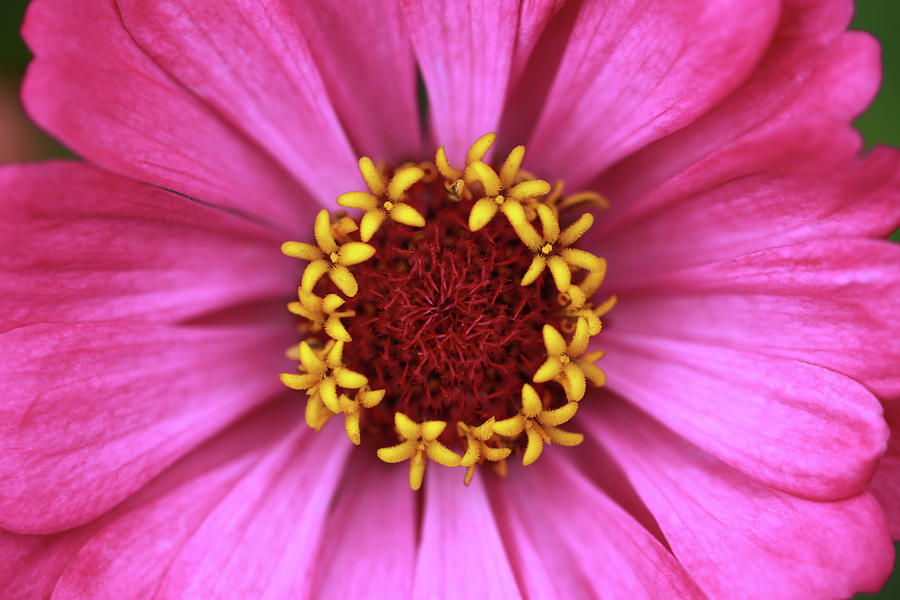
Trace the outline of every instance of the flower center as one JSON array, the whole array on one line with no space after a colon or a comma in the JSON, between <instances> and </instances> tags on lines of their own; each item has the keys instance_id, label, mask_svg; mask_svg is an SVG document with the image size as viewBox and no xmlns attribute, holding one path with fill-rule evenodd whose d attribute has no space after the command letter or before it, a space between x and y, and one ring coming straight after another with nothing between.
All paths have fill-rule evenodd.
<instances>
[{"instance_id":1,"label":"flower center","mask_svg":"<svg viewBox=\"0 0 900 600\"><path fill-rule=\"evenodd\" d=\"M464 482L469 483L477 465L493 463L502 474L507 457L520 453L526 466L538 458L545 443L577 445L582 436L558 428L574 416L588 384L603 385L605 377L594 363L603 352L587 352L589 338L601 331L600 317L614 305L615 296L595 308L590 299L603 281L605 261L573 246L592 224L590 212L571 219L571 209L584 203L605 204L603 198L590 192L563 197L561 183L554 188L520 170L525 148L515 147L497 172L482 160L494 141L491 133L473 143L462 172L450 166L441 147L434 163L404 164L389 172L362 158L359 167L370 191L343 193L338 204L364 212L358 223L346 215L320 211L315 224L316 245L287 241L282 247L284 254L309 261L290 311L300 316L305 339L289 352L299 360L298 374L281 374L286 386L307 392L306 423L318 430L333 416L343 413L347 434L353 443L378 447L377 456L387 462L410 461L410 486L419 489L427 460L467 468Z\"/></svg>"}]
</instances>

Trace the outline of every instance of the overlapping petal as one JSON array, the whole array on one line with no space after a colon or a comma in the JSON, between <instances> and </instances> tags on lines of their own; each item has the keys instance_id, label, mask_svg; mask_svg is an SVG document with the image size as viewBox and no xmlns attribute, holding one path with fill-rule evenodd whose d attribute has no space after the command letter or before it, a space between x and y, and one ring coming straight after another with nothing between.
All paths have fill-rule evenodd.
<instances>
[{"instance_id":1,"label":"overlapping petal","mask_svg":"<svg viewBox=\"0 0 900 600\"><path fill-rule=\"evenodd\" d=\"M521 71L546 21L559 6L551 0L524 1L520 0L402 0L409 29L428 95L434 137L445 148L451 164L461 163L472 140L498 127L513 73Z\"/></svg>"},{"instance_id":2,"label":"overlapping petal","mask_svg":"<svg viewBox=\"0 0 900 600\"><path fill-rule=\"evenodd\" d=\"M644 148L603 175L600 185L604 192L626 204L686 167L746 134L771 128L793 119L805 119L812 115L835 117L846 123L859 115L872 99L879 85L881 72L878 44L866 33L845 31L853 12L853 2L849 0L783 0L778 26L765 52L750 77L724 100L683 129Z\"/></svg>"},{"instance_id":3,"label":"overlapping petal","mask_svg":"<svg viewBox=\"0 0 900 600\"><path fill-rule=\"evenodd\" d=\"M339 488L339 494L326 524L312 589L313 596L324 598L380 597L389 598L410 598L413 583L412 576L415 567L416 525L415 493L410 490L408 474L402 469L394 469L357 450L352 456ZM360 549L377 549L381 550L360 556Z\"/></svg>"},{"instance_id":4,"label":"overlapping petal","mask_svg":"<svg viewBox=\"0 0 900 600\"><path fill-rule=\"evenodd\" d=\"M546 458L532 468L515 470L508 480L493 480L491 487L499 522L513 556L518 580L528 598L624 597L645 598L705 598L690 576L665 547L599 489L556 453L550 451Z\"/></svg>"},{"instance_id":5,"label":"overlapping petal","mask_svg":"<svg viewBox=\"0 0 900 600\"><path fill-rule=\"evenodd\" d=\"M509 599L521 598L506 549L498 531L495 517L482 481L476 477L469 487L464 487L458 470L436 467L429 472L414 579L413 596L427 598L436 597L461 600L475 596Z\"/></svg>"},{"instance_id":6,"label":"overlapping petal","mask_svg":"<svg viewBox=\"0 0 900 600\"><path fill-rule=\"evenodd\" d=\"M397 0L342 0L338 2L324 2L316 0L288 0L288 5L293 9L333 104L347 135L353 143L355 155L374 156L390 162L402 161L418 154L421 148L421 137L416 85L416 67L408 31Z\"/></svg>"},{"instance_id":7,"label":"overlapping petal","mask_svg":"<svg viewBox=\"0 0 900 600\"><path fill-rule=\"evenodd\" d=\"M312 196L324 204L332 202L334 197L360 182L355 157L332 105L296 18L284 0L276 0L262 4L254 0L213 0L158 2L154 0L116 0L124 25L137 44L159 66L240 132L269 153L272 160L305 185Z\"/></svg>"},{"instance_id":8,"label":"overlapping petal","mask_svg":"<svg viewBox=\"0 0 900 600\"><path fill-rule=\"evenodd\" d=\"M2 583L12 589L32 590L37 598L53 592L53 598L114 597L118 598L183 597L185 589L198 585L193 576L211 575L228 592L239 589L259 592L262 585L276 598L309 588L309 575L302 567L314 559L324 515L343 466L346 452L335 448L337 431L318 436L299 428L303 415L290 403L277 402L261 409L173 466L137 494L96 521L74 530L46 538L8 534L0 540L0 550L17 558L27 572L3 574ZM195 570L201 558L211 564L222 556L209 551L198 555L195 549L212 540L220 551L236 559L264 561L253 572L240 568L212 572ZM282 569L270 553L275 546L287 555L292 540L303 538L302 553L291 552L290 569ZM254 577L241 581L241 575L269 571L270 575L263 580ZM205 581L199 584L206 590L213 589L216 584ZM186 565L190 576L182 576Z\"/></svg>"},{"instance_id":9,"label":"overlapping petal","mask_svg":"<svg viewBox=\"0 0 900 600\"><path fill-rule=\"evenodd\" d=\"M197 203L159 189L75 163L58 162L49 164L5 167L0 176L0 331L43 322L69 322L126 318L157 322L171 322L254 300L283 297L297 276L289 260L278 260L279 233L230 214Z\"/></svg>"},{"instance_id":10,"label":"overlapping petal","mask_svg":"<svg viewBox=\"0 0 900 600\"><path fill-rule=\"evenodd\" d=\"M628 331L747 350L823 365L859 381L883 398L900 396L900 378L896 366L900 360L900 341L895 334L900 326L900 247L889 242L848 238L816 241L769 249L688 269L673 271L633 287L622 287L623 299L617 307L616 321Z\"/></svg>"},{"instance_id":11,"label":"overlapping petal","mask_svg":"<svg viewBox=\"0 0 900 600\"><path fill-rule=\"evenodd\" d=\"M877 466L889 435L878 400L860 384L833 371L794 360L776 358L751 350L734 350L710 344L692 343L612 329L603 337L607 355L603 360L609 388L623 395L672 429L729 464L772 487L814 499L826 500L850 497L863 491Z\"/></svg>"},{"instance_id":12,"label":"overlapping petal","mask_svg":"<svg viewBox=\"0 0 900 600\"><path fill-rule=\"evenodd\" d=\"M766 47L776 26L780 2L768 0L757 2L694 0L675 3L664 0L586 0L582 5L544 107L529 142L530 153L525 165L540 165L539 174L562 178L578 189L599 175L604 169L631 152L687 125L733 91L750 73Z\"/></svg>"},{"instance_id":13,"label":"overlapping petal","mask_svg":"<svg viewBox=\"0 0 900 600\"><path fill-rule=\"evenodd\" d=\"M190 91L180 85L137 45L124 26L114 0L38 0L30 5L22 33L35 55L24 82L23 98L30 117L80 155L101 166L136 179L174 189L205 201L248 212L275 221L296 225L306 221L310 194L280 166L269 152L239 130L240 123L230 122ZM352 156L347 157L351 169L353 165Z\"/></svg>"},{"instance_id":14,"label":"overlapping petal","mask_svg":"<svg viewBox=\"0 0 900 600\"><path fill-rule=\"evenodd\" d=\"M611 401L585 419L597 439L609 449L658 521L675 556L709 596L719 598L752 598L849 597L857 592L877 592L891 571L894 551L879 507L868 493L838 502L814 502L786 494L756 482L708 455L623 403Z\"/></svg>"},{"instance_id":15,"label":"overlapping petal","mask_svg":"<svg viewBox=\"0 0 900 600\"><path fill-rule=\"evenodd\" d=\"M2 350L0 418L0 525L12 531L46 533L74 527L99 516L131 494L194 447L281 390L274 373L284 366L283 348L291 343L290 328L276 321L270 326L179 326L123 321L99 321L79 323L46 323L17 328L0 335Z\"/></svg>"},{"instance_id":16,"label":"overlapping petal","mask_svg":"<svg viewBox=\"0 0 900 600\"><path fill-rule=\"evenodd\" d=\"M618 212L591 234L590 244L611 263L609 284L616 286L688 266L719 260L766 248L819 239L888 236L900 223L900 153L891 148L877 148L860 161L853 156L859 147L858 135L842 122L815 119L793 124L756 136L749 137L717 153Z\"/></svg>"}]
</instances>

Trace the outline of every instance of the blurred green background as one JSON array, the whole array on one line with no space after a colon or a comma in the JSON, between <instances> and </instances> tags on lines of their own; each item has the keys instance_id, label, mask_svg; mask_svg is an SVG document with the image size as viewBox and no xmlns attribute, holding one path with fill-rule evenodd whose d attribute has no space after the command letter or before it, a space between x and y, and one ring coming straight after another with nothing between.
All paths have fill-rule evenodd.
<instances>
[{"instance_id":1,"label":"blurred green background","mask_svg":"<svg viewBox=\"0 0 900 600\"><path fill-rule=\"evenodd\" d=\"M18 85L29 59L29 54L18 33L28 0L0 0L0 163L72 156L64 148L42 133L28 122L18 103ZM885 144L900 146L900 53L900 0L857 0L857 11L851 28L872 32L883 46L884 79L881 91L870 109L858 119L857 125L864 135L868 145ZM900 569L895 569L894 575L879 595L859 595L858 598L900 599ZM900 242L900 229L891 237Z\"/></svg>"}]
</instances>

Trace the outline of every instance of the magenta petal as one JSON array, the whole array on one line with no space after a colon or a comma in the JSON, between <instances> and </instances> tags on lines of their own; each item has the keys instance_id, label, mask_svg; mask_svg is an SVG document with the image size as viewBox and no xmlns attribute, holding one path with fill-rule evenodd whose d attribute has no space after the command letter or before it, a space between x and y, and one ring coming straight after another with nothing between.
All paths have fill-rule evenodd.
<instances>
[{"instance_id":1,"label":"magenta petal","mask_svg":"<svg viewBox=\"0 0 900 600\"><path fill-rule=\"evenodd\" d=\"M844 33L853 11L852 2L845 0L785 0L782 4L781 20L769 47L751 77L716 107L680 131L658 141L625 160L603 176L602 189L611 196L629 201L693 162L755 129L765 129L790 119L831 116L846 123L861 113L872 99L879 85L881 72L878 45L871 36L857 32Z\"/></svg>"},{"instance_id":2,"label":"magenta petal","mask_svg":"<svg viewBox=\"0 0 900 600\"><path fill-rule=\"evenodd\" d=\"M102 598L139 599L155 597L164 578L183 557L183 551L202 531L203 525L225 507L238 508L242 499L249 500L245 509L262 513L271 505L254 505L244 490L256 482L262 490L267 484L260 475L274 456L290 448L312 444L314 435L303 428L302 416L294 403L279 402L270 404L196 450L152 481L146 487L99 519L83 527L51 538L76 538L77 544L56 551L66 568L61 576L50 573L41 565L32 565L36 575L53 577L54 599ZM318 486L333 486L332 464L323 459L317 466L322 468L322 479L310 482L309 488L293 497L294 501L315 503ZM274 478L292 476L303 471L314 457L294 456L295 463ZM234 539L223 526L219 540ZM197 597L214 597L211 591L203 590ZM329 442L335 442L334 434L322 434ZM271 547L258 554L271 558ZM83 530L89 530L89 539L84 539ZM237 518L234 527L242 526ZM293 518L283 523L296 523Z\"/></svg>"},{"instance_id":3,"label":"magenta petal","mask_svg":"<svg viewBox=\"0 0 900 600\"><path fill-rule=\"evenodd\" d=\"M402 0L411 36L428 95L436 143L445 147L451 163L462 164L467 149L480 135L497 130L513 70L520 71L546 21L557 6L550 0L523 3L518 0L492 0L488 2L469 0Z\"/></svg>"},{"instance_id":4,"label":"magenta petal","mask_svg":"<svg viewBox=\"0 0 900 600\"><path fill-rule=\"evenodd\" d=\"M95 523L59 534L43 536L15 534L0 530L0 583L6 600L32 600L50 598L56 586L58 580L72 558L97 528Z\"/></svg>"},{"instance_id":5,"label":"magenta petal","mask_svg":"<svg viewBox=\"0 0 900 600\"><path fill-rule=\"evenodd\" d=\"M561 178L576 189L584 185L611 164L631 152L690 123L733 90L748 75L766 47L776 23L780 2L767 0L749 3L739 0L690 0L674 3L667 0L633 0L622 2L585 0L543 111L530 140L528 165L540 165L540 174Z\"/></svg>"},{"instance_id":6,"label":"magenta petal","mask_svg":"<svg viewBox=\"0 0 900 600\"><path fill-rule=\"evenodd\" d=\"M314 578L312 596L318 598L409 598L412 591L412 575L415 565L415 548L416 494L409 489L408 472L393 465L385 465L367 453L358 450L352 454L349 467L339 488L339 495L324 530L322 545Z\"/></svg>"},{"instance_id":7,"label":"magenta petal","mask_svg":"<svg viewBox=\"0 0 900 600\"><path fill-rule=\"evenodd\" d=\"M177 0L161 4L155 0L117 0L125 26L138 44L164 69L266 151L310 191L323 204L330 205L336 196L362 181L357 170L356 159L331 105L295 16L282 0L261 4L256 0Z\"/></svg>"},{"instance_id":8,"label":"magenta petal","mask_svg":"<svg viewBox=\"0 0 900 600\"><path fill-rule=\"evenodd\" d=\"M291 342L290 328L278 323L271 326L243 327L174 326L110 321L106 322L41 324L15 329L0 335L0 387L3 391L0 401L0 526L18 532L46 533L72 527L101 515L198 444L281 389L275 374L291 365L281 354Z\"/></svg>"},{"instance_id":9,"label":"magenta petal","mask_svg":"<svg viewBox=\"0 0 900 600\"><path fill-rule=\"evenodd\" d=\"M252 598L308 598L313 575L321 566L318 561L318 550L331 500L351 447L340 428L332 426L317 435L296 422L297 434L288 437L252 467L206 516L180 550L167 571L157 594L160 598L206 598L225 597Z\"/></svg>"},{"instance_id":10,"label":"magenta petal","mask_svg":"<svg viewBox=\"0 0 900 600\"><path fill-rule=\"evenodd\" d=\"M420 153L421 148L415 60L400 6L395 0L341 0L337 2L306 0L288 0L296 15L338 115L354 145L356 153L380 160L398 163Z\"/></svg>"},{"instance_id":11,"label":"magenta petal","mask_svg":"<svg viewBox=\"0 0 900 600\"><path fill-rule=\"evenodd\" d=\"M597 439L613 454L659 523L676 557L711 598L801 598L820 597L847 598L858 592L877 592L891 571L894 552L880 508L868 493L840 502L813 502L779 492L752 480L688 444L636 410L611 400L598 410L583 417Z\"/></svg>"},{"instance_id":12,"label":"magenta petal","mask_svg":"<svg viewBox=\"0 0 900 600\"><path fill-rule=\"evenodd\" d=\"M289 224L302 224L309 209L302 199L309 197L300 185L275 164L273 158L184 88L179 86L137 46L123 26L113 0L38 0L30 4L23 33L36 57L29 69L23 89L24 103L33 119L82 156L110 170L179 191L206 201L242 210Z\"/></svg>"},{"instance_id":13,"label":"magenta petal","mask_svg":"<svg viewBox=\"0 0 900 600\"><path fill-rule=\"evenodd\" d=\"M705 344L747 349L825 366L857 379L881 397L900 396L900 284L900 247L890 242L852 239L816 241L766 250L728 260L672 272L631 286L621 286L622 299L616 309L615 320L626 331L697 341Z\"/></svg>"},{"instance_id":14,"label":"magenta petal","mask_svg":"<svg viewBox=\"0 0 900 600\"><path fill-rule=\"evenodd\" d=\"M134 317L149 321L173 321L256 299L281 297L296 283L296 267L287 259L279 259L279 235L234 216L164 191L76 163L59 162L28 166L8 166L0 172L0 331L41 322L100 320Z\"/></svg>"},{"instance_id":15,"label":"magenta petal","mask_svg":"<svg viewBox=\"0 0 900 600\"><path fill-rule=\"evenodd\" d=\"M707 158L630 205L614 208L612 217L597 228L587 243L610 260L614 285L683 267L737 256L764 248L837 237L887 237L900 223L900 153L891 148L877 148L861 161L853 155L860 149L858 135L846 124L832 120L807 120L761 134L747 137Z\"/></svg>"},{"instance_id":16,"label":"magenta petal","mask_svg":"<svg viewBox=\"0 0 900 600\"><path fill-rule=\"evenodd\" d=\"M498 531L496 520L480 477L476 477L468 488L462 484L463 470L432 465L427 471L423 521L415 574L413 598L440 598L446 600L481 598L521 598L506 551Z\"/></svg>"},{"instance_id":17,"label":"magenta petal","mask_svg":"<svg viewBox=\"0 0 900 600\"><path fill-rule=\"evenodd\" d=\"M603 337L603 347L608 353L602 364L609 377L608 386L671 428L725 462L774 487L809 498L832 499L849 497L864 491L883 453L889 432L878 401L862 385L833 371L794 360L771 357L757 352L732 350L718 346L645 336L611 327Z\"/></svg>"},{"instance_id":18,"label":"magenta petal","mask_svg":"<svg viewBox=\"0 0 900 600\"><path fill-rule=\"evenodd\" d=\"M514 470L506 480L493 480L490 488L497 499L497 511L523 591L530 598L705 598L691 578L668 551L627 513L563 459L558 452L551 450L546 452L534 466Z\"/></svg>"},{"instance_id":19,"label":"magenta petal","mask_svg":"<svg viewBox=\"0 0 900 600\"><path fill-rule=\"evenodd\" d=\"M886 515L891 534L894 539L900 539L900 435L896 434L900 431L900 399L894 398L884 401L886 419L893 433L886 452L872 481L869 490L881 504Z\"/></svg>"}]
</instances>

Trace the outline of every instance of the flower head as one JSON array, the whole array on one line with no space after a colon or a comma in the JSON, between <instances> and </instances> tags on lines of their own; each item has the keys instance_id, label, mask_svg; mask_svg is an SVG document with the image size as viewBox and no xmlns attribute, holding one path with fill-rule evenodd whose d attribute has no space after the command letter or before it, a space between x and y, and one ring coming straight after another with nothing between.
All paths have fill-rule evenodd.
<instances>
[{"instance_id":1,"label":"flower head","mask_svg":"<svg viewBox=\"0 0 900 600\"><path fill-rule=\"evenodd\" d=\"M425 2L33 0L22 32L36 56L22 91L30 115L85 160L0 169L0 307L3 393L0 405L0 541L5 565L0 582L15 597L633 597L845 597L879 588L892 567L891 533L900 534L896 440L888 437L900 394L900 251L884 239L900 222L900 158L894 149L878 148L863 157L851 124L878 87L877 48L868 37L845 32L849 3L761 0ZM420 115L418 73L428 109Z\"/></svg>"}]
</instances>

